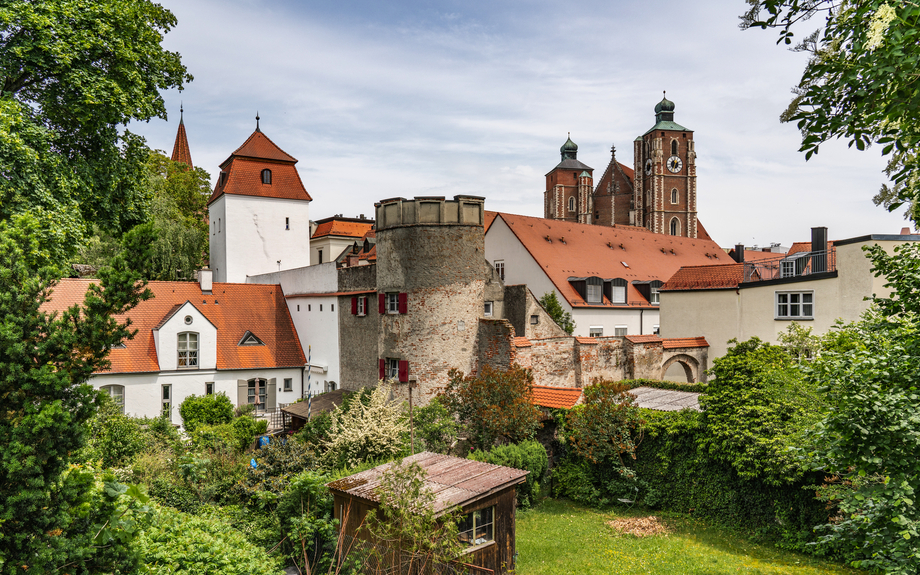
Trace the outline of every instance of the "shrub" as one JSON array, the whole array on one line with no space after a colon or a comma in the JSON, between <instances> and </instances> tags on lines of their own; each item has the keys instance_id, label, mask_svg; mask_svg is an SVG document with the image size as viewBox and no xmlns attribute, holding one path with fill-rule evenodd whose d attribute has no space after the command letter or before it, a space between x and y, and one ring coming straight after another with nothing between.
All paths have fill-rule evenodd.
<instances>
[{"instance_id":1,"label":"shrub","mask_svg":"<svg viewBox=\"0 0 920 575\"><path fill-rule=\"evenodd\" d=\"M183 420L183 425L187 431L192 432L197 426L202 424L217 425L232 422L234 413L234 406L228 397L224 393L200 396L190 395L182 402L179 408L179 412Z\"/></svg>"},{"instance_id":2,"label":"shrub","mask_svg":"<svg viewBox=\"0 0 920 575\"><path fill-rule=\"evenodd\" d=\"M413 408L413 416L416 439L421 440L423 449L438 453L449 454L452 446L456 442L460 426L436 396L431 400L427 406Z\"/></svg>"},{"instance_id":3,"label":"shrub","mask_svg":"<svg viewBox=\"0 0 920 575\"><path fill-rule=\"evenodd\" d=\"M314 467L315 461L314 454L310 448L296 439L279 440L273 439L270 443L253 454L253 459L258 463L256 468L249 468L235 485L234 489L244 502L254 503L260 507L273 506L279 496L285 489L293 476Z\"/></svg>"},{"instance_id":4,"label":"shrub","mask_svg":"<svg viewBox=\"0 0 920 575\"><path fill-rule=\"evenodd\" d=\"M279 521L285 553L295 564L300 572L311 573L323 573L329 570L337 543L336 530L337 521L333 519L333 498L326 484L331 478L315 471L305 471L291 478L290 483L280 498L276 512Z\"/></svg>"},{"instance_id":5,"label":"shrub","mask_svg":"<svg viewBox=\"0 0 920 575\"><path fill-rule=\"evenodd\" d=\"M498 446L487 452L478 450L470 454L469 458L478 461L529 471L525 483L519 486L517 490L517 500L520 507L526 508L533 504L539 492L540 486L548 466L548 459L546 451L538 441L526 441L519 444Z\"/></svg>"},{"instance_id":6,"label":"shrub","mask_svg":"<svg viewBox=\"0 0 920 575\"><path fill-rule=\"evenodd\" d=\"M613 381L601 381L584 389L584 404L571 409L566 417L567 438L578 455L595 464L602 464L612 466L624 477L631 477L634 472L624 464L623 455L635 460L635 452L642 423L633 396L629 395L625 386Z\"/></svg>"},{"instance_id":7,"label":"shrub","mask_svg":"<svg viewBox=\"0 0 920 575\"><path fill-rule=\"evenodd\" d=\"M239 452L244 452L253 442L256 436L266 433L268 423L265 419L257 420L250 416L246 415L234 419L232 425L234 437L236 441L236 446Z\"/></svg>"}]
</instances>

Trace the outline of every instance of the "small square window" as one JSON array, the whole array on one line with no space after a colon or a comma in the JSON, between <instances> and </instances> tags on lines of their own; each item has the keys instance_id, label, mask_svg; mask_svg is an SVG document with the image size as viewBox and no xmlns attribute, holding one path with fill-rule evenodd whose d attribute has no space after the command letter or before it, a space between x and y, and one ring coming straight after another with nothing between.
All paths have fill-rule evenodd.
<instances>
[{"instance_id":1,"label":"small square window","mask_svg":"<svg viewBox=\"0 0 920 575\"><path fill-rule=\"evenodd\" d=\"M386 305L387 303L386 312L389 314L399 314L399 293L386 293Z\"/></svg>"},{"instance_id":2,"label":"small square window","mask_svg":"<svg viewBox=\"0 0 920 575\"><path fill-rule=\"evenodd\" d=\"M617 336L627 336L628 326L622 325L618 325L620 326L615 326L614 331L614 335Z\"/></svg>"},{"instance_id":3,"label":"small square window","mask_svg":"<svg viewBox=\"0 0 920 575\"><path fill-rule=\"evenodd\" d=\"M603 337L603 326L589 326L589 337Z\"/></svg>"},{"instance_id":4,"label":"small square window","mask_svg":"<svg viewBox=\"0 0 920 575\"><path fill-rule=\"evenodd\" d=\"M214 392L214 382L206 382L205 385L206 389L205 390L205 395L212 395Z\"/></svg>"},{"instance_id":5,"label":"small square window","mask_svg":"<svg viewBox=\"0 0 920 575\"><path fill-rule=\"evenodd\" d=\"M530 323L531 325L535 325L539 323L539 315L531 315L530 318Z\"/></svg>"},{"instance_id":6,"label":"small square window","mask_svg":"<svg viewBox=\"0 0 920 575\"><path fill-rule=\"evenodd\" d=\"M289 392L293 390L293 379L291 378L284 378L283 383L283 389L284 391Z\"/></svg>"},{"instance_id":7,"label":"small square window","mask_svg":"<svg viewBox=\"0 0 920 575\"><path fill-rule=\"evenodd\" d=\"M492 317L493 315L493 302L489 301L484 303L484 316L487 317Z\"/></svg>"}]
</instances>

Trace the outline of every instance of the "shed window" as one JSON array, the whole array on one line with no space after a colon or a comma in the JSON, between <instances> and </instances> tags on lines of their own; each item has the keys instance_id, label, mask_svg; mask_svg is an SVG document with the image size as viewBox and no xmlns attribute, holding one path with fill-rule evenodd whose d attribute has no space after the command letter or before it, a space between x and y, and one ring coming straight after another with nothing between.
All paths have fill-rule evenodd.
<instances>
[{"instance_id":1,"label":"shed window","mask_svg":"<svg viewBox=\"0 0 920 575\"><path fill-rule=\"evenodd\" d=\"M626 304L626 297L627 283L625 279L618 278L613 280L612 281L612 294L611 301L616 304Z\"/></svg>"},{"instance_id":2,"label":"shed window","mask_svg":"<svg viewBox=\"0 0 920 575\"><path fill-rule=\"evenodd\" d=\"M468 513L460 518L458 525L459 537L460 542L469 546L477 546L494 540L494 505L486 508Z\"/></svg>"},{"instance_id":3,"label":"shed window","mask_svg":"<svg viewBox=\"0 0 920 575\"><path fill-rule=\"evenodd\" d=\"M593 303L597 304L602 303L603 299L602 293L603 281L597 277L589 277L586 281L586 301L589 303Z\"/></svg>"},{"instance_id":4,"label":"shed window","mask_svg":"<svg viewBox=\"0 0 920 575\"><path fill-rule=\"evenodd\" d=\"M272 177L271 170L267 169L263 169L261 173L261 180L263 184L271 184L272 182Z\"/></svg>"}]
</instances>

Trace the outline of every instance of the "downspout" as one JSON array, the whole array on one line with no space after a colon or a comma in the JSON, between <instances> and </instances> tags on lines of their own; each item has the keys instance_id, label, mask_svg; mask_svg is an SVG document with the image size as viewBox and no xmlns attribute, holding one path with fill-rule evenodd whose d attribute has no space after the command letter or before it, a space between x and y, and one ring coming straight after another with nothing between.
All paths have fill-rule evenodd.
<instances>
[{"instance_id":1,"label":"downspout","mask_svg":"<svg viewBox=\"0 0 920 575\"><path fill-rule=\"evenodd\" d=\"M644 309L640 309L640 335L644 335L644 328L643 319Z\"/></svg>"}]
</instances>

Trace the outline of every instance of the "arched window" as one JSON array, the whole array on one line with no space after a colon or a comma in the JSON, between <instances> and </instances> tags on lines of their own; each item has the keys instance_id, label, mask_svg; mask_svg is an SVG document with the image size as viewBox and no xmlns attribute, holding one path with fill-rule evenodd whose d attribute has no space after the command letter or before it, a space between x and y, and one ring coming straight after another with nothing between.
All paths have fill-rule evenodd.
<instances>
[{"instance_id":1,"label":"arched window","mask_svg":"<svg viewBox=\"0 0 920 575\"><path fill-rule=\"evenodd\" d=\"M267 169L263 169L261 172L261 180L263 184L272 184L272 177L271 170Z\"/></svg>"},{"instance_id":2,"label":"arched window","mask_svg":"<svg viewBox=\"0 0 920 575\"><path fill-rule=\"evenodd\" d=\"M675 157L678 153L678 144L677 140L672 140L671 143L671 155Z\"/></svg>"},{"instance_id":3,"label":"arched window","mask_svg":"<svg viewBox=\"0 0 920 575\"><path fill-rule=\"evenodd\" d=\"M675 187L671 192L671 204L677 204L679 200L679 195L678 191Z\"/></svg>"},{"instance_id":4,"label":"arched window","mask_svg":"<svg viewBox=\"0 0 920 575\"><path fill-rule=\"evenodd\" d=\"M124 414L124 386L120 385L107 385L100 388L102 391L110 396L115 404L119 407L121 413Z\"/></svg>"},{"instance_id":5,"label":"arched window","mask_svg":"<svg viewBox=\"0 0 920 575\"><path fill-rule=\"evenodd\" d=\"M575 212L576 206L576 201L574 196L573 196L569 198L568 203L568 211L573 212Z\"/></svg>"},{"instance_id":6,"label":"arched window","mask_svg":"<svg viewBox=\"0 0 920 575\"><path fill-rule=\"evenodd\" d=\"M670 235L675 236L680 235L680 222L676 217L671 219L670 226Z\"/></svg>"},{"instance_id":7,"label":"arched window","mask_svg":"<svg viewBox=\"0 0 920 575\"><path fill-rule=\"evenodd\" d=\"M178 368L198 368L198 333L192 332L183 332L178 335L177 347L178 353Z\"/></svg>"},{"instance_id":8,"label":"arched window","mask_svg":"<svg viewBox=\"0 0 920 575\"><path fill-rule=\"evenodd\" d=\"M598 277L588 277L586 281L586 299L589 304L599 304L603 302L603 280Z\"/></svg>"},{"instance_id":9,"label":"arched window","mask_svg":"<svg viewBox=\"0 0 920 575\"><path fill-rule=\"evenodd\" d=\"M612 281L612 303L619 304L625 304L627 300L626 298L627 282L625 279L617 278Z\"/></svg>"},{"instance_id":10,"label":"arched window","mask_svg":"<svg viewBox=\"0 0 920 575\"><path fill-rule=\"evenodd\" d=\"M265 379L255 378L247 381L247 403L251 405L255 405L257 409L264 409L266 404L267 396L267 387L268 383Z\"/></svg>"}]
</instances>

